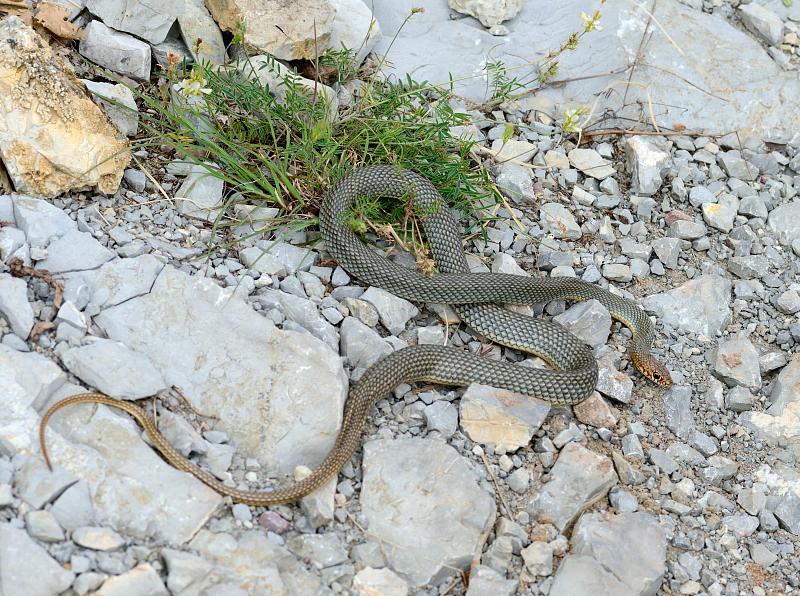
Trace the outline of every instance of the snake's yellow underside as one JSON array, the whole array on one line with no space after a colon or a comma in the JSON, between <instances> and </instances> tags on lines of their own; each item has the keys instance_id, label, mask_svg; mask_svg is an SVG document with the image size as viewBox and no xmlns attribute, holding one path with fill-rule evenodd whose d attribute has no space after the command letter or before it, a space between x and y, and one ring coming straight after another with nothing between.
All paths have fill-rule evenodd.
<instances>
[{"instance_id":1,"label":"snake's yellow underside","mask_svg":"<svg viewBox=\"0 0 800 596\"><path fill-rule=\"evenodd\" d=\"M461 246L459 228L431 183L420 175L391 166L374 166L354 171L328 192L320 212L320 228L328 250L348 272L367 284L378 286L409 300L452 304L468 327L501 344L542 357L554 370L519 367L506 362L487 359L451 347L423 345L405 348L383 358L367 370L346 400L342 426L331 451L307 478L270 491L244 491L230 488L180 454L164 438L146 412L137 405L94 392L68 398L52 406L42 417L40 432L41 450L49 466L44 434L48 420L59 408L78 403L98 403L124 410L140 423L153 443L171 465L188 472L223 495L248 505L261 506L293 502L319 488L345 465L360 444L363 427L374 404L400 383L423 381L462 386L478 382L522 393L562 406L580 403L594 390L599 370L590 349L558 324L513 313L497 304L536 304L558 299L576 301L595 299L607 307L612 316L630 328L633 334L628 351L634 364L650 379L666 387L672 384L667 369L649 353L654 333L651 321L634 303L596 286L574 278L537 278L495 273L470 274ZM353 203L360 196L411 197L421 217L439 273L429 278L389 261L362 243L344 222Z\"/></svg>"}]
</instances>

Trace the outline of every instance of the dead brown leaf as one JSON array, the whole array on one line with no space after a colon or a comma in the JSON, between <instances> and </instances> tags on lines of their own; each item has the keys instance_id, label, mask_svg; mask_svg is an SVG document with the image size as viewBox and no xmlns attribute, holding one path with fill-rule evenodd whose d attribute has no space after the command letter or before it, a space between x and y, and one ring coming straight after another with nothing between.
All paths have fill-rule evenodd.
<instances>
[{"instance_id":1,"label":"dead brown leaf","mask_svg":"<svg viewBox=\"0 0 800 596\"><path fill-rule=\"evenodd\" d=\"M34 17L35 22L48 30L56 36L65 39L78 40L83 38L84 34L84 30L78 27L69 21L69 11L61 6L45 2L40 2Z\"/></svg>"}]
</instances>

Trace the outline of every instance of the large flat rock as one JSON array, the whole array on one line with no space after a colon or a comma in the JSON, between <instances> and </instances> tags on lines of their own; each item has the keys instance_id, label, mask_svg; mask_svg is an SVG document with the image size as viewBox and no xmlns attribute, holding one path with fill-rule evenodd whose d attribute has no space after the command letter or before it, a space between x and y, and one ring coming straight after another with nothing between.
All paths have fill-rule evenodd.
<instances>
[{"instance_id":1,"label":"large flat rock","mask_svg":"<svg viewBox=\"0 0 800 596\"><path fill-rule=\"evenodd\" d=\"M486 62L501 61L509 67L509 74L527 82L536 78L528 63L538 62L565 41L572 32L583 30L580 14L601 10L603 30L590 32L580 40L577 50L560 55L558 79L588 78L542 91L563 107L591 107L596 98L600 99L594 114L610 108L620 116L649 119L646 107L650 99L659 126L681 125L718 134L738 130L744 135L787 140L800 124L800 112L792 108L800 90L796 74L783 71L756 40L721 17L696 11L674 0L660 0L654 13L660 25L651 24L652 38L645 48L644 57L633 73L630 86L626 88L627 73L620 73L635 56L649 17L631 1L601 4L599 0L545 0L527 2L517 17L503 24L510 30L508 36L492 36L474 18L451 19L447 4L439 0L374 0L374 14L386 36L375 47L380 55L392 44L388 57L391 72L402 78L408 73L416 80L447 84L451 73L457 93L477 102L487 98ZM426 11L414 15L394 40L394 35L414 6L422 6Z\"/></svg>"},{"instance_id":2,"label":"large flat rock","mask_svg":"<svg viewBox=\"0 0 800 596\"><path fill-rule=\"evenodd\" d=\"M249 457L257 457L270 473L287 474L298 464L316 465L331 448L341 422L342 408L349 387L338 354L311 334L281 331L231 292L200 276L191 276L168 266L161 270L150 292L101 311L95 320L109 337L148 357L159 370L167 385L179 386L197 410L218 417L211 425L230 436L232 444ZM94 282L98 289L109 286L100 278L102 270Z\"/></svg>"}]
</instances>

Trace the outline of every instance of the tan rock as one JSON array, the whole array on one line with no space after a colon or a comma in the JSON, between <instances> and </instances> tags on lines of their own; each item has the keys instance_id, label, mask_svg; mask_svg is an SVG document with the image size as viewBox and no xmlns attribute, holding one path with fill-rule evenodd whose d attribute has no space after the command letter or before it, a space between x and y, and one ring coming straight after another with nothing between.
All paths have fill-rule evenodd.
<instances>
[{"instance_id":1,"label":"tan rock","mask_svg":"<svg viewBox=\"0 0 800 596\"><path fill-rule=\"evenodd\" d=\"M312 59L329 47L332 27L336 11L332 4L325 0L206 0L206 6L222 30L238 32L244 23L244 44L261 52L266 52L282 60Z\"/></svg>"},{"instance_id":2,"label":"tan rock","mask_svg":"<svg viewBox=\"0 0 800 596\"><path fill-rule=\"evenodd\" d=\"M86 94L82 85L63 61L53 53L41 37L17 17L10 17L0 21L0 101L0 156L16 191L47 197L53 197L69 191L96 187L100 192L111 194L117 190L125 168L130 160L127 141Z\"/></svg>"},{"instance_id":3,"label":"tan rock","mask_svg":"<svg viewBox=\"0 0 800 596\"><path fill-rule=\"evenodd\" d=\"M596 390L587 399L573 407L576 418L581 422L599 428L613 428L617 423L617 418L614 414L610 405Z\"/></svg>"},{"instance_id":4,"label":"tan rock","mask_svg":"<svg viewBox=\"0 0 800 596\"><path fill-rule=\"evenodd\" d=\"M522 0L449 0L448 4L450 8L460 13L475 17L486 27L490 28L494 27L507 20L514 18L522 8L523 3Z\"/></svg>"}]
</instances>

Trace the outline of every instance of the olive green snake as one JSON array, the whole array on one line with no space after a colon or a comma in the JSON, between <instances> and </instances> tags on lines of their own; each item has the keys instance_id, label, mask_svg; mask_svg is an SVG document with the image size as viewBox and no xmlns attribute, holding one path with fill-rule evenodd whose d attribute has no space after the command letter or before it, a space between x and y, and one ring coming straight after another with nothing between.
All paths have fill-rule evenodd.
<instances>
[{"instance_id":1,"label":"olive green snake","mask_svg":"<svg viewBox=\"0 0 800 596\"><path fill-rule=\"evenodd\" d=\"M126 411L142 425L154 445L171 465L190 473L220 493L245 504L263 506L293 502L314 491L339 472L360 445L363 428L373 405L401 383L424 381L458 386L479 383L523 393L560 405L575 405L593 392L598 376L598 366L589 348L558 324L511 312L498 304L530 304L561 300L578 301L596 299L633 332L628 351L634 365L651 380L667 388L672 382L668 370L649 353L654 334L652 321L634 303L587 282L571 277L541 278L499 273L470 273L461 245L460 229L433 184L420 175L392 166L374 166L355 170L328 191L320 211L320 228L327 250L347 272L369 285L377 286L411 301L452 304L463 322L478 333L498 343L539 356L554 369L531 368L485 358L451 347L428 345L413 346L393 352L367 369L345 402L342 425L331 451L308 477L273 490L247 491L230 488L183 456L167 442L146 412L135 404L96 393L79 394L56 403L41 417L40 444L45 461L50 465L45 445L45 428L51 416L62 407L77 403L100 403ZM345 222L356 198L363 197L410 198L421 219L438 271L430 277L394 263L363 243Z\"/></svg>"}]
</instances>

